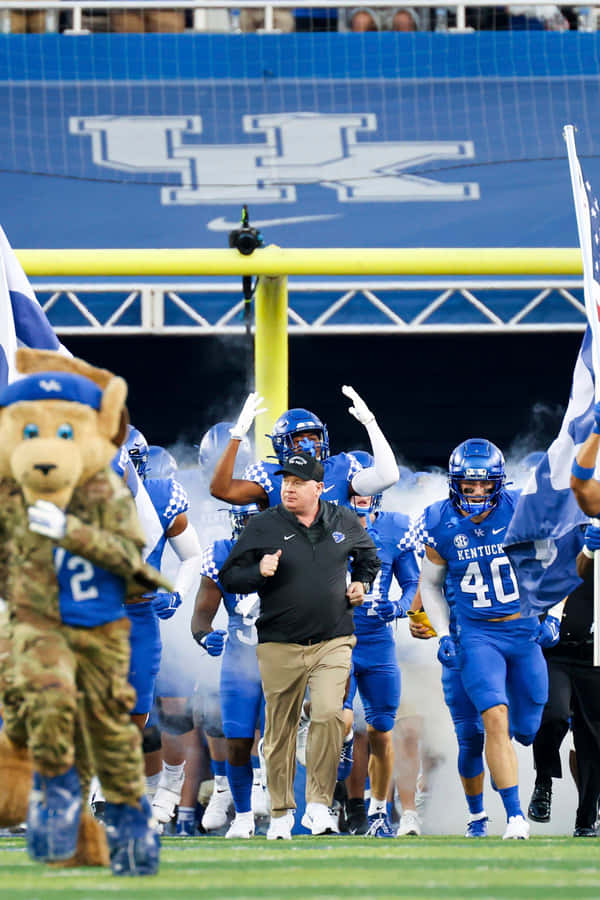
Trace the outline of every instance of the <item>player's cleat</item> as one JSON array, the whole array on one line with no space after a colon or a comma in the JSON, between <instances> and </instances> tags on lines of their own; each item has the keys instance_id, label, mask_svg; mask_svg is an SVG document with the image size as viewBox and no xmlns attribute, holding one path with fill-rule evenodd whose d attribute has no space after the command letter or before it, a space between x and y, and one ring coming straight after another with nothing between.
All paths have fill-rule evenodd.
<instances>
[{"instance_id":1,"label":"player's cleat","mask_svg":"<svg viewBox=\"0 0 600 900\"><path fill-rule=\"evenodd\" d=\"M303 706L298 727L296 742L296 759L299 765L306 766L306 750L308 733L310 726L310 718L306 713Z\"/></svg>"},{"instance_id":2,"label":"player's cleat","mask_svg":"<svg viewBox=\"0 0 600 900\"><path fill-rule=\"evenodd\" d=\"M353 757L354 737L352 732L350 737L345 739L342 745L336 778L337 782L344 782L351 772L353 764Z\"/></svg>"},{"instance_id":3,"label":"player's cleat","mask_svg":"<svg viewBox=\"0 0 600 900\"><path fill-rule=\"evenodd\" d=\"M154 817L159 823L164 824L170 822L181 799L181 793L185 777L183 769L179 774L175 775L168 773L163 769L160 776L158 786L152 800L152 812Z\"/></svg>"},{"instance_id":4,"label":"player's cleat","mask_svg":"<svg viewBox=\"0 0 600 900\"><path fill-rule=\"evenodd\" d=\"M32 859L39 861L50 861L68 859L76 853L79 827L82 809L82 801L79 777L75 767L71 767L65 774L46 778L35 771L27 815L27 849Z\"/></svg>"},{"instance_id":5,"label":"player's cleat","mask_svg":"<svg viewBox=\"0 0 600 900\"><path fill-rule=\"evenodd\" d=\"M528 817L532 820L538 822L549 822L551 817L551 811L552 791L551 784L536 783L532 795L528 809Z\"/></svg>"},{"instance_id":6,"label":"player's cleat","mask_svg":"<svg viewBox=\"0 0 600 900\"><path fill-rule=\"evenodd\" d=\"M488 833L488 816L484 816L477 819L471 819L468 823L465 833L465 838L478 838L487 837Z\"/></svg>"},{"instance_id":7,"label":"player's cleat","mask_svg":"<svg viewBox=\"0 0 600 900\"><path fill-rule=\"evenodd\" d=\"M336 819L329 808L325 804L313 802L311 802L306 805L306 810L302 818L301 823L304 827L311 831L312 835L335 834L339 834L339 827Z\"/></svg>"},{"instance_id":8,"label":"player's cleat","mask_svg":"<svg viewBox=\"0 0 600 900\"><path fill-rule=\"evenodd\" d=\"M295 820L293 811L289 810L284 816L273 818L272 817L266 835L266 840L291 840L292 836L291 832L294 825Z\"/></svg>"},{"instance_id":9,"label":"player's cleat","mask_svg":"<svg viewBox=\"0 0 600 900\"><path fill-rule=\"evenodd\" d=\"M386 813L382 812L368 816L368 829L365 836L380 838L393 838L397 835L390 822Z\"/></svg>"},{"instance_id":10,"label":"player's cleat","mask_svg":"<svg viewBox=\"0 0 600 900\"><path fill-rule=\"evenodd\" d=\"M517 815L509 817L506 829L503 835L503 840L512 839L519 839L524 840L529 839L530 833L530 827L523 815Z\"/></svg>"},{"instance_id":11,"label":"player's cleat","mask_svg":"<svg viewBox=\"0 0 600 900\"><path fill-rule=\"evenodd\" d=\"M397 836L421 836L421 822L416 810L407 809L403 811L401 816L397 831Z\"/></svg>"},{"instance_id":12,"label":"player's cleat","mask_svg":"<svg viewBox=\"0 0 600 900\"><path fill-rule=\"evenodd\" d=\"M222 828L227 824L228 818L228 813L233 804L233 798L229 787L220 786L219 782L216 778L213 791L202 818L202 827L207 831L212 831Z\"/></svg>"},{"instance_id":13,"label":"player's cleat","mask_svg":"<svg viewBox=\"0 0 600 900\"><path fill-rule=\"evenodd\" d=\"M106 834L108 842L111 868L114 875L126 876L138 876L153 875L158 871L160 848L160 840L147 797L142 796L138 807L106 802L105 812Z\"/></svg>"},{"instance_id":14,"label":"player's cleat","mask_svg":"<svg viewBox=\"0 0 600 900\"><path fill-rule=\"evenodd\" d=\"M369 826L366 810L365 803L362 798L352 798L347 800L346 805L346 826L350 834L355 835L362 835L366 834Z\"/></svg>"},{"instance_id":15,"label":"player's cleat","mask_svg":"<svg viewBox=\"0 0 600 900\"><path fill-rule=\"evenodd\" d=\"M597 837L596 827L594 826L587 827L583 826L578 826L574 828L573 837Z\"/></svg>"},{"instance_id":16,"label":"player's cleat","mask_svg":"<svg viewBox=\"0 0 600 900\"><path fill-rule=\"evenodd\" d=\"M248 839L254 836L255 831L254 824L254 817L252 812L237 813L228 830L224 837L227 839Z\"/></svg>"}]
</instances>

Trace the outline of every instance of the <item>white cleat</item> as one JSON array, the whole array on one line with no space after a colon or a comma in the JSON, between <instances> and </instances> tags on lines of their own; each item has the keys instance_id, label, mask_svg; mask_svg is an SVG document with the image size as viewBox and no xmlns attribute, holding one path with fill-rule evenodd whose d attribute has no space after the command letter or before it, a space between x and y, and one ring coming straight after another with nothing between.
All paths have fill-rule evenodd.
<instances>
[{"instance_id":1,"label":"white cleat","mask_svg":"<svg viewBox=\"0 0 600 900\"><path fill-rule=\"evenodd\" d=\"M514 839L527 840L530 836L530 827L523 815L518 815L509 817L506 829L503 835L503 840Z\"/></svg>"},{"instance_id":2,"label":"white cleat","mask_svg":"<svg viewBox=\"0 0 600 900\"><path fill-rule=\"evenodd\" d=\"M216 830L222 828L227 824L228 818L228 813L233 804L233 798L225 778L225 786L221 783L221 778L215 778L215 782L212 795L206 808L202 818L202 827L207 831Z\"/></svg>"},{"instance_id":3,"label":"white cleat","mask_svg":"<svg viewBox=\"0 0 600 900\"><path fill-rule=\"evenodd\" d=\"M339 827L336 819L329 808L325 804L313 802L307 804L305 813L302 818L301 823L304 827L310 830L313 835L334 834L339 834Z\"/></svg>"},{"instance_id":4,"label":"white cleat","mask_svg":"<svg viewBox=\"0 0 600 900\"><path fill-rule=\"evenodd\" d=\"M293 811L289 810L284 816L273 818L272 817L266 835L266 840L291 840L293 834L291 834L295 819Z\"/></svg>"},{"instance_id":5,"label":"white cleat","mask_svg":"<svg viewBox=\"0 0 600 900\"><path fill-rule=\"evenodd\" d=\"M396 836L421 836L421 824L419 815L415 810L407 809L402 813L396 834Z\"/></svg>"},{"instance_id":6,"label":"white cleat","mask_svg":"<svg viewBox=\"0 0 600 900\"><path fill-rule=\"evenodd\" d=\"M227 839L249 839L254 836L255 831L254 824L254 817L252 812L237 813L224 837Z\"/></svg>"},{"instance_id":7,"label":"white cleat","mask_svg":"<svg viewBox=\"0 0 600 900\"><path fill-rule=\"evenodd\" d=\"M152 813L157 822L164 825L170 822L180 801L182 788L185 776L183 771L177 776L171 775L162 770L158 786L152 800Z\"/></svg>"}]
</instances>

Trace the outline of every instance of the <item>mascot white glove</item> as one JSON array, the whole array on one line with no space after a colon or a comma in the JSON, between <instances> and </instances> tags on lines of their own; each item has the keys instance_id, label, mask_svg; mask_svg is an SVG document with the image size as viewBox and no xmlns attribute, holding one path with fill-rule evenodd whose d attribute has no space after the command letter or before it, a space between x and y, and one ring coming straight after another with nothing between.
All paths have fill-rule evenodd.
<instances>
[{"instance_id":1,"label":"mascot white glove","mask_svg":"<svg viewBox=\"0 0 600 900\"><path fill-rule=\"evenodd\" d=\"M341 392L352 400L354 406L350 406L348 411L364 426L371 424L375 420L375 416L369 409L357 392L350 386L344 385Z\"/></svg>"},{"instance_id":2,"label":"mascot white glove","mask_svg":"<svg viewBox=\"0 0 600 900\"><path fill-rule=\"evenodd\" d=\"M52 503L44 500L38 499L33 506L28 507L29 529L32 531L54 540L59 540L63 538L66 532L66 515L59 507Z\"/></svg>"},{"instance_id":3,"label":"mascot white glove","mask_svg":"<svg viewBox=\"0 0 600 900\"><path fill-rule=\"evenodd\" d=\"M235 439L242 440L251 428L256 416L267 411L267 408L259 408L264 399L258 392L253 392L248 395L246 400L236 423L230 430L231 437Z\"/></svg>"}]
</instances>

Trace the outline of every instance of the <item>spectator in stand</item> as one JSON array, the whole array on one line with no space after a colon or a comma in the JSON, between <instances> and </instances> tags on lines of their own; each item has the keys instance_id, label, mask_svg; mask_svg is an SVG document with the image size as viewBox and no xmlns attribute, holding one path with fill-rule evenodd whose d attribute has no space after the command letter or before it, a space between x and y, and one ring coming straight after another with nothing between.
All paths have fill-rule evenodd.
<instances>
[{"instance_id":1,"label":"spectator in stand","mask_svg":"<svg viewBox=\"0 0 600 900\"><path fill-rule=\"evenodd\" d=\"M415 9L405 7L395 8L384 11L383 22L383 26L385 30L401 32L415 32L421 30L421 25L419 16Z\"/></svg>"},{"instance_id":2,"label":"spectator in stand","mask_svg":"<svg viewBox=\"0 0 600 900\"><path fill-rule=\"evenodd\" d=\"M379 13L371 8L365 7L358 7L350 10L347 19L347 30L355 32L369 32L381 30L381 23Z\"/></svg>"}]
</instances>

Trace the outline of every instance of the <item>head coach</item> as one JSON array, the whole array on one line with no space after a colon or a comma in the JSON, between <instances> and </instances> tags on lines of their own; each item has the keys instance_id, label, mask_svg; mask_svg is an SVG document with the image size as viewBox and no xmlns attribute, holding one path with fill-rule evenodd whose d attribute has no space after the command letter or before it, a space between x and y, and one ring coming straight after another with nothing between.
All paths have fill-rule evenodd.
<instances>
[{"instance_id":1,"label":"head coach","mask_svg":"<svg viewBox=\"0 0 600 900\"><path fill-rule=\"evenodd\" d=\"M328 807L331 802L343 736L342 705L355 640L352 607L363 602L364 594L380 568L374 544L353 511L322 500L324 466L309 453L297 452L282 465L282 503L251 518L220 571L219 580L225 590L238 593L258 592L261 603L257 622L258 642L257 654L266 702L264 748L273 815L267 837L289 839L294 821L295 738L306 688L310 690L311 718L306 757L307 779L306 794L307 808L302 823L315 834L325 833L332 827ZM350 561L351 584L346 582Z\"/></svg>"}]
</instances>

